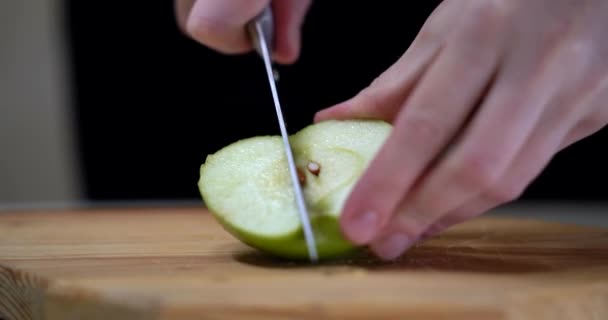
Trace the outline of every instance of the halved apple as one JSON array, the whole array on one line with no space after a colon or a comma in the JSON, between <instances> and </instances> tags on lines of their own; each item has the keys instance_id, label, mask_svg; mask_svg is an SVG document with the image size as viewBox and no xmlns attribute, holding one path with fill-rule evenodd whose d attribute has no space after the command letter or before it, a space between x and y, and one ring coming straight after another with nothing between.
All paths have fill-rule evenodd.
<instances>
[{"instance_id":1,"label":"halved apple","mask_svg":"<svg viewBox=\"0 0 608 320\"><path fill-rule=\"evenodd\" d=\"M237 141L208 156L201 166L198 186L205 205L224 228L239 240L257 249L279 257L294 259L308 259L307 248L298 213L283 146L281 136L258 136ZM319 258L325 259L344 255L358 249L342 235L339 225L339 219L345 201L353 187L390 132L391 127L388 123L377 120L330 120L310 125L289 137L291 143L315 237Z\"/></svg>"}]
</instances>

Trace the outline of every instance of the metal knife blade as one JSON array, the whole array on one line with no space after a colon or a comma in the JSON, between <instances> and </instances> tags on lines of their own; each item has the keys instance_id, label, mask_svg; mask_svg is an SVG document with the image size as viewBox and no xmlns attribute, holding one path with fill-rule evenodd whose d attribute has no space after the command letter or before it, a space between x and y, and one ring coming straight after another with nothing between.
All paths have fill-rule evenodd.
<instances>
[{"instance_id":1,"label":"metal knife blade","mask_svg":"<svg viewBox=\"0 0 608 320\"><path fill-rule=\"evenodd\" d=\"M275 79L270 56L269 44L272 44L273 36L273 20L271 8L266 6L265 10L248 25L249 32L256 50L261 57L264 63L272 95L286 155L289 170L294 190L301 223L303 227L309 258L313 262L318 261L318 254L308 211L305 203L296 168L292 149L289 140L276 87Z\"/></svg>"}]
</instances>

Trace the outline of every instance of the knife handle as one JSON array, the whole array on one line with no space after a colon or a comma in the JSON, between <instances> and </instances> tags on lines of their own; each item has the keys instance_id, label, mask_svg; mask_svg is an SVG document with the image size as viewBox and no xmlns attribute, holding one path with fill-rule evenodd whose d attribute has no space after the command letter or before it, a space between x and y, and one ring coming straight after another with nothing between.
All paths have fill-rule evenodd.
<instances>
[{"instance_id":1,"label":"knife handle","mask_svg":"<svg viewBox=\"0 0 608 320\"><path fill-rule=\"evenodd\" d=\"M264 39L269 52L271 52L273 47L274 35L274 25L273 14L270 4L264 8L263 11L250 22L249 22L247 26L248 32L255 50L256 50L259 55L263 54L260 47L261 43L260 41L262 37ZM258 34L257 24L261 25L262 34Z\"/></svg>"}]
</instances>

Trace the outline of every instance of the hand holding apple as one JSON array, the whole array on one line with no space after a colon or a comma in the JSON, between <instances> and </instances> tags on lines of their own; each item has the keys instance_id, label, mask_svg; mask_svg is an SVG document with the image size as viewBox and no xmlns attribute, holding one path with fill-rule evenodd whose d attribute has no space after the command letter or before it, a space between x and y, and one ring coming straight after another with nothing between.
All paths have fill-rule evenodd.
<instances>
[{"instance_id":1,"label":"hand holding apple","mask_svg":"<svg viewBox=\"0 0 608 320\"><path fill-rule=\"evenodd\" d=\"M411 46L397 62L354 98L318 113L315 120L366 118L380 118L393 124L394 129L350 194L341 217L341 225L348 239L359 245L369 244L377 255L385 259L395 259L422 237L439 232L450 226L476 216L504 203L517 199L557 152L608 124L608 0L571 1L567 0L465 0L443 2L430 17Z\"/></svg>"}]
</instances>

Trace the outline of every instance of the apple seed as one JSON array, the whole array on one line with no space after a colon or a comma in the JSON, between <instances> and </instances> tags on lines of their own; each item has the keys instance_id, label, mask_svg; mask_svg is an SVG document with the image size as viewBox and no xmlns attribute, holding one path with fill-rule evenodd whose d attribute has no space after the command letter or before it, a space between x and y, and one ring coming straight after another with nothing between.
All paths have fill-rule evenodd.
<instances>
[{"instance_id":1,"label":"apple seed","mask_svg":"<svg viewBox=\"0 0 608 320\"><path fill-rule=\"evenodd\" d=\"M319 163L312 161L311 161L307 164L307 168L309 172L316 176L318 176L321 168Z\"/></svg>"}]
</instances>

